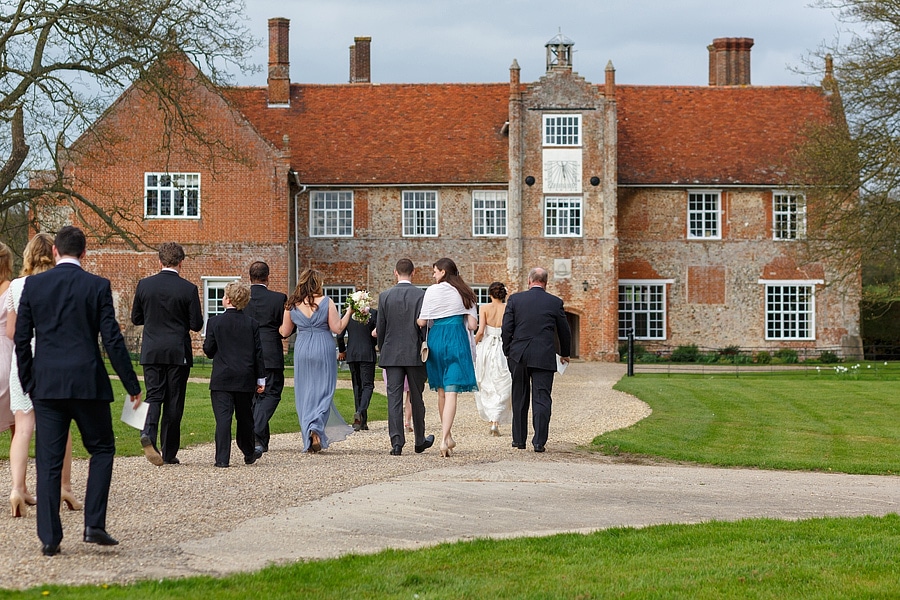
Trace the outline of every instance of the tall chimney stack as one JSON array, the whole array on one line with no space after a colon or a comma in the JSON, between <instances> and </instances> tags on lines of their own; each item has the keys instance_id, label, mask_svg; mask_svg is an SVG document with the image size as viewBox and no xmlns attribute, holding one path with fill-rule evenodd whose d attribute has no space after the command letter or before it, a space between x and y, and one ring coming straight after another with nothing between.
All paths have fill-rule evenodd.
<instances>
[{"instance_id":1,"label":"tall chimney stack","mask_svg":"<svg viewBox=\"0 0 900 600\"><path fill-rule=\"evenodd\" d=\"M708 48L709 54L709 86L724 86L751 85L750 68L750 52L755 40L751 38L716 38Z\"/></svg>"},{"instance_id":2,"label":"tall chimney stack","mask_svg":"<svg viewBox=\"0 0 900 600\"><path fill-rule=\"evenodd\" d=\"M289 38L289 18L273 18L268 20L269 44L268 79L268 106L289 106L290 102Z\"/></svg>"},{"instance_id":3,"label":"tall chimney stack","mask_svg":"<svg viewBox=\"0 0 900 600\"><path fill-rule=\"evenodd\" d=\"M354 37L354 45L350 47L350 83L371 83L371 78L370 57L371 37Z\"/></svg>"}]
</instances>

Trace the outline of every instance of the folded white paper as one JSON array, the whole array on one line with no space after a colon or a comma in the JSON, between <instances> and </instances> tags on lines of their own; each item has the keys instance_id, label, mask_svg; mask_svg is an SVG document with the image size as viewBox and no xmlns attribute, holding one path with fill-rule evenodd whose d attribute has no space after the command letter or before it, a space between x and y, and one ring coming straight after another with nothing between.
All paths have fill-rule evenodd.
<instances>
[{"instance_id":1,"label":"folded white paper","mask_svg":"<svg viewBox=\"0 0 900 600\"><path fill-rule=\"evenodd\" d=\"M568 365L568 363L563 363L561 359L561 356L557 354L556 356L557 368L558 369L556 369L559 374L563 374L565 371Z\"/></svg>"},{"instance_id":2,"label":"folded white paper","mask_svg":"<svg viewBox=\"0 0 900 600\"><path fill-rule=\"evenodd\" d=\"M130 395L126 395L121 417L121 421L141 431L144 427L148 410L148 403L143 402L135 409Z\"/></svg>"}]
</instances>

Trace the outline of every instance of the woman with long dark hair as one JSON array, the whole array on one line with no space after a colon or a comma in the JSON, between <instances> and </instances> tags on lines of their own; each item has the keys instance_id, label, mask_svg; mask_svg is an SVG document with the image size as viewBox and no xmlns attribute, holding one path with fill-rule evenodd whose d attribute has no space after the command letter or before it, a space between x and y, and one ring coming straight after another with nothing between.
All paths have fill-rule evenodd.
<instances>
[{"instance_id":1,"label":"woman with long dark hair","mask_svg":"<svg viewBox=\"0 0 900 600\"><path fill-rule=\"evenodd\" d=\"M474 367L474 340L471 332L477 328L477 300L473 291L463 280L454 261L448 258L441 258L433 264L433 276L435 284L427 288L417 323L421 326L428 325L428 344L430 351L426 364L429 386L438 392L438 408L442 424L441 456L448 457L456 444L452 437L451 429L456 413L458 392L477 391Z\"/></svg>"},{"instance_id":2,"label":"woman with long dark hair","mask_svg":"<svg viewBox=\"0 0 900 600\"><path fill-rule=\"evenodd\" d=\"M351 310L349 306L343 317L339 315L334 303L323 293L323 276L318 270L306 269L300 275L296 288L288 299L280 332L283 337L288 337L296 327L297 334L294 345L295 397L296 408L304 439L304 451L314 453L327 448L332 442L344 440L353 430L338 413L333 401L337 375L337 364L333 334L339 333L345 329L351 317Z\"/></svg>"}]
</instances>

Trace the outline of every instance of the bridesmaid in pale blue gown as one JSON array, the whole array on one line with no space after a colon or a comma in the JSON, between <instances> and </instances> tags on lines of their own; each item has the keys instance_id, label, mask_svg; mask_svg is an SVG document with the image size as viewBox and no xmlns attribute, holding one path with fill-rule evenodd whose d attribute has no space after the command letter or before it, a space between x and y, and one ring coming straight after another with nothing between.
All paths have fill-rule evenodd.
<instances>
[{"instance_id":1,"label":"bridesmaid in pale blue gown","mask_svg":"<svg viewBox=\"0 0 900 600\"><path fill-rule=\"evenodd\" d=\"M301 273L295 290L288 300L280 330L282 337L288 337L295 328L297 333L294 348L294 384L296 409L304 438L304 451L314 453L326 448L332 443L344 440L353 430L338 413L333 401L337 376L336 346L332 335L341 332L347 327L351 314L349 306L344 316L340 316L333 302L323 294L323 277L321 272L307 268Z\"/></svg>"}]
</instances>

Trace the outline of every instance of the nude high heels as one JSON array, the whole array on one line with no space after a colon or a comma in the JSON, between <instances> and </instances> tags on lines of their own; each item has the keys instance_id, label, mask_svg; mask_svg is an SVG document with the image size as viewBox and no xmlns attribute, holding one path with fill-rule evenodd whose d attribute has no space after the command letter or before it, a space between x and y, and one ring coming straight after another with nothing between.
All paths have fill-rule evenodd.
<instances>
[{"instance_id":1,"label":"nude high heels","mask_svg":"<svg viewBox=\"0 0 900 600\"><path fill-rule=\"evenodd\" d=\"M82 510L83 506L75 497L72 492L65 489L61 489L61 503L60 508L64 505L71 511L77 511Z\"/></svg>"},{"instance_id":2,"label":"nude high heels","mask_svg":"<svg viewBox=\"0 0 900 600\"><path fill-rule=\"evenodd\" d=\"M442 441L440 445L440 455L445 458L450 456L450 451L448 447L447 443L446 443Z\"/></svg>"},{"instance_id":3,"label":"nude high heels","mask_svg":"<svg viewBox=\"0 0 900 600\"><path fill-rule=\"evenodd\" d=\"M27 513L27 504L22 493L17 490L12 490L10 494L11 517L16 518L24 517Z\"/></svg>"}]
</instances>

